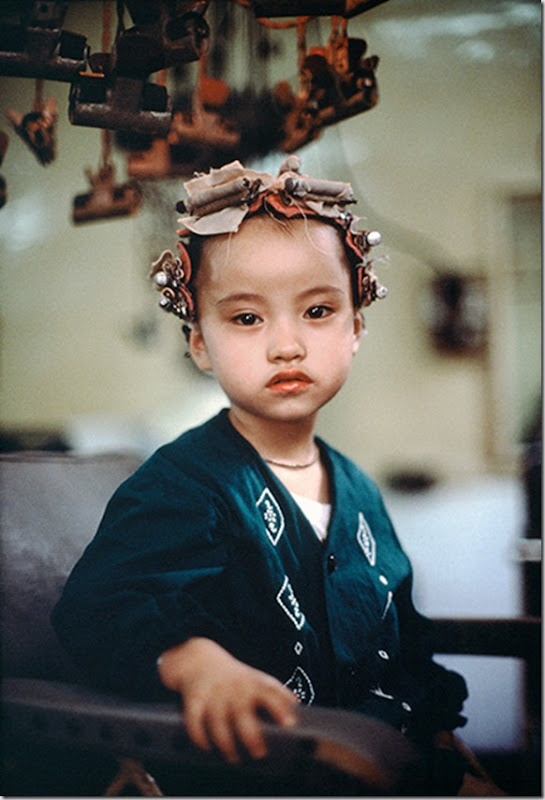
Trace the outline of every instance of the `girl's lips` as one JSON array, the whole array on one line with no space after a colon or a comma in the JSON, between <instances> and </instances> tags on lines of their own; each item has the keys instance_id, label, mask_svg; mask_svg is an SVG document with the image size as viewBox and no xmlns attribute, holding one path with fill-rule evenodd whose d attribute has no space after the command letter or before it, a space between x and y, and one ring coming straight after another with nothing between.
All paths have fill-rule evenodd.
<instances>
[{"instance_id":1,"label":"girl's lips","mask_svg":"<svg viewBox=\"0 0 545 800\"><path fill-rule=\"evenodd\" d=\"M266 384L267 388L277 393L286 394L291 394L306 390L312 382L310 378L305 373L293 371L285 371L277 374Z\"/></svg>"}]
</instances>

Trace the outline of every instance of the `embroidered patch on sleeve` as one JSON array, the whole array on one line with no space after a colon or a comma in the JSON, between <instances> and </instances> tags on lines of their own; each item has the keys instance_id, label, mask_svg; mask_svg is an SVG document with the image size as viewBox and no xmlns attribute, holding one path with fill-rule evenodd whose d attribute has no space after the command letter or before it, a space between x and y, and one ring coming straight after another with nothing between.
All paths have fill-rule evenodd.
<instances>
[{"instance_id":1,"label":"embroidered patch on sleeve","mask_svg":"<svg viewBox=\"0 0 545 800\"><path fill-rule=\"evenodd\" d=\"M315 696L315 692L311 681L307 674L300 666L297 666L289 680L285 684L286 687L292 691L303 705L310 705L313 701Z\"/></svg>"},{"instance_id":2,"label":"embroidered patch on sleeve","mask_svg":"<svg viewBox=\"0 0 545 800\"><path fill-rule=\"evenodd\" d=\"M265 488L256 504L256 506L260 512L264 523L266 532L273 545L276 545L282 535L285 525L283 514L278 503L268 488Z\"/></svg>"},{"instance_id":3,"label":"embroidered patch on sleeve","mask_svg":"<svg viewBox=\"0 0 545 800\"><path fill-rule=\"evenodd\" d=\"M283 584L276 598L279 604L294 624L299 631L305 623L305 616L301 609L292 587L286 575Z\"/></svg>"},{"instance_id":4,"label":"embroidered patch on sleeve","mask_svg":"<svg viewBox=\"0 0 545 800\"><path fill-rule=\"evenodd\" d=\"M365 555L370 565L374 566L376 562L376 543L370 528L362 512L359 512L359 523L357 533L357 540Z\"/></svg>"}]
</instances>

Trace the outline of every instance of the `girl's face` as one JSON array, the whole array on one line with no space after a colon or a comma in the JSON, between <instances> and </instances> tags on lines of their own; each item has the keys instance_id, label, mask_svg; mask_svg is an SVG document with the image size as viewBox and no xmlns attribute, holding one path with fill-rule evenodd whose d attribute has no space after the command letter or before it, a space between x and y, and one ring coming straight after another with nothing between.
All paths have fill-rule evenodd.
<instances>
[{"instance_id":1,"label":"girl's face","mask_svg":"<svg viewBox=\"0 0 545 800\"><path fill-rule=\"evenodd\" d=\"M293 220L287 231L280 228L282 223L263 217L255 217L244 222L237 234L214 237L205 243L197 279L197 303L199 319L190 335L190 353L200 369L213 371L240 419L285 422L312 421L317 413L342 387L359 344L362 331L362 318L353 305L348 263L338 233L329 225L315 221Z\"/></svg>"}]
</instances>

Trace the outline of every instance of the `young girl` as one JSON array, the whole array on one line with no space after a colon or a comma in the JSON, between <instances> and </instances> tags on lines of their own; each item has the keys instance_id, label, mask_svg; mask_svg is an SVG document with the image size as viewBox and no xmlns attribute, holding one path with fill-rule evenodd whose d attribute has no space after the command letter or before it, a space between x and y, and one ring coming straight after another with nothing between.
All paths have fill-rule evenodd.
<instances>
[{"instance_id":1,"label":"young girl","mask_svg":"<svg viewBox=\"0 0 545 800\"><path fill-rule=\"evenodd\" d=\"M460 711L467 693L463 679L433 662L429 623L415 611L411 598L412 569L397 539L375 484L353 463L313 434L318 412L343 386L365 329L360 309L385 294L373 271L368 251L381 240L377 232L359 231L347 206L354 201L350 185L301 176L297 158L290 157L278 177L249 170L236 162L187 182L186 211L178 258L166 251L152 269L163 307L184 320L191 356L201 370L213 372L230 401L229 409L157 451L113 496L96 536L73 571L52 617L59 637L94 682L144 698L180 693L189 736L203 749L218 748L230 763L246 751L256 759L266 754L259 718L264 712L282 726L296 723L296 702L340 707L368 713L389 723L432 753L435 735L464 723ZM463 769L453 778L457 791Z\"/></svg>"}]
</instances>

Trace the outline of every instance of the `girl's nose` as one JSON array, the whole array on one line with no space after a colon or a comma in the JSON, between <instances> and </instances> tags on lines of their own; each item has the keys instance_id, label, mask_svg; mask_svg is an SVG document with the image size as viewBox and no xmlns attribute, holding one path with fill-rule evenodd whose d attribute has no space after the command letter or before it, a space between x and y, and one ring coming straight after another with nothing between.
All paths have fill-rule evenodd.
<instances>
[{"instance_id":1,"label":"girl's nose","mask_svg":"<svg viewBox=\"0 0 545 800\"><path fill-rule=\"evenodd\" d=\"M271 331L271 335L269 340L268 355L269 360L275 362L288 362L296 360L301 360L306 354L306 348L302 337L294 325L285 322L275 326Z\"/></svg>"}]
</instances>

